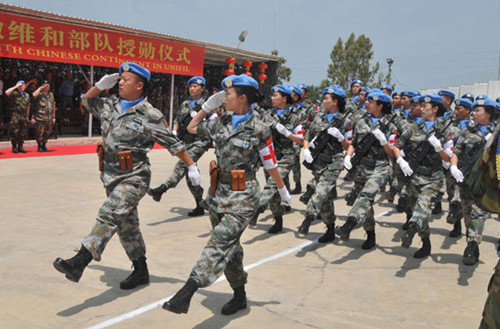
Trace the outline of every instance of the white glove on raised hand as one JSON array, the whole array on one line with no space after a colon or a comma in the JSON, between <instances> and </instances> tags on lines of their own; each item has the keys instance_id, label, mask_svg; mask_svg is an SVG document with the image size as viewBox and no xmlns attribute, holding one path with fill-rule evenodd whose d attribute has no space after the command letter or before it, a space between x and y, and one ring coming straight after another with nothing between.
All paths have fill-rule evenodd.
<instances>
[{"instance_id":1,"label":"white glove on raised hand","mask_svg":"<svg viewBox=\"0 0 500 329\"><path fill-rule=\"evenodd\" d=\"M175 136L178 136L178 134L177 130L172 130L172 134Z\"/></svg>"},{"instance_id":2,"label":"white glove on raised hand","mask_svg":"<svg viewBox=\"0 0 500 329\"><path fill-rule=\"evenodd\" d=\"M207 113L211 113L213 110L222 106L224 102L226 96L226 92L224 91L220 91L215 94L211 96L207 99L207 101L202 104L202 109Z\"/></svg>"},{"instance_id":3,"label":"white glove on raised hand","mask_svg":"<svg viewBox=\"0 0 500 329\"><path fill-rule=\"evenodd\" d=\"M281 205L287 206L291 206L292 200L292 199L285 185L284 187L283 187L279 189L278 190L279 193L281 198Z\"/></svg>"},{"instance_id":4,"label":"white glove on raised hand","mask_svg":"<svg viewBox=\"0 0 500 329\"><path fill-rule=\"evenodd\" d=\"M399 157L398 159L397 157L396 163L399 165L405 176L410 176L413 174L413 170L410 167L407 161L405 160L401 157Z\"/></svg>"},{"instance_id":5,"label":"white glove on raised hand","mask_svg":"<svg viewBox=\"0 0 500 329\"><path fill-rule=\"evenodd\" d=\"M347 155L346 155L344 159L344 162L343 163L345 168L348 170L352 169L351 158L351 156Z\"/></svg>"},{"instance_id":6,"label":"white glove on raised hand","mask_svg":"<svg viewBox=\"0 0 500 329\"><path fill-rule=\"evenodd\" d=\"M104 75L95 85L98 89L102 91L102 90L109 89L113 88L120 78L120 77L119 73L115 73L108 75Z\"/></svg>"},{"instance_id":7,"label":"white glove on raised hand","mask_svg":"<svg viewBox=\"0 0 500 329\"><path fill-rule=\"evenodd\" d=\"M345 138L344 136L338 129L334 127L330 127L329 129L328 127L327 133L335 138L340 142L342 142Z\"/></svg>"},{"instance_id":8,"label":"white glove on raised hand","mask_svg":"<svg viewBox=\"0 0 500 329\"><path fill-rule=\"evenodd\" d=\"M459 168L455 165L453 165L450 167L450 171L452 175L458 183L459 183L463 182L464 178L463 174Z\"/></svg>"},{"instance_id":9,"label":"white glove on raised hand","mask_svg":"<svg viewBox=\"0 0 500 329\"><path fill-rule=\"evenodd\" d=\"M429 142L433 147L435 151L435 152L439 152L443 150L443 148L440 141L434 136L436 135L431 135L428 140Z\"/></svg>"},{"instance_id":10,"label":"white glove on raised hand","mask_svg":"<svg viewBox=\"0 0 500 329\"><path fill-rule=\"evenodd\" d=\"M288 138L291 134L291 132L287 129L282 124L278 122L276 125L276 130L281 134Z\"/></svg>"},{"instance_id":11,"label":"white glove on raised hand","mask_svg":"<svg viewBox=\"0 0 500 329\"><path fill-rule=\"evenodd\" d=\"M446 170L448 170L450 168L451 164L452 163L442 160L442 167Z\"/></svg>"},{"instance_id":12,"label":"white glove on raised hand","mask_svg":"<svg viewBox=\"0 0 500 329\"><path fill-rule=\"evenodd\" d=\"M309 149L307 148L303 150L303 152L304 158L307 163L312 163L314 159L313 158Z\"/></svg>"},{"instance_id":13,"label":"white glove on raised hand","mask_svg":"<svg viewBox=\"0 0 500 329\"><path fill-rule=\"evenodd\" d=\"M387 144L388 142L386 137L381 130L377 128L377 129L371 131L371 132L379 142L381 146L383 146Z\"/></svg>"},{"instance_id":14,"label":"white glove on raised hand","mask_svg":"<svg viewBox=\"0 0 500 329\"><path fill-rule=\"evenodd\" d=\"M191 164L193 165L188 166L188 177L193 185L194 186L199 186L201 182L201 179L199 171L197 167L196 163Z\"/></svg>"}]
</instances>

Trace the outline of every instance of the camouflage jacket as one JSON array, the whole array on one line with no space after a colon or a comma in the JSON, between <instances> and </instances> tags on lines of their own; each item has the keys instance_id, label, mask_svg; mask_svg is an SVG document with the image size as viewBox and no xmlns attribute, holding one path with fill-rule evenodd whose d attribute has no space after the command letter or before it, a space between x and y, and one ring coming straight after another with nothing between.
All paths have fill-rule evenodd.
<instances>
[{"instance_id":1,"label":"camouflage jacket","mask_svg":"<svg viewBox=\"0 0 500 329\"><path fill-rule=\"evenodd\" d=\"M51 92L46 93L42 91L38 94L36 106L35 117L36 121L51 121L55 113L53 113L55 104L54 94Z\"/></svg>"},{"instance_id":2,"label":"camouflage jacket","mask_svg":"<svg viewBox=\"0 0 500 329\"><path fill-rule=\"evenodd\" d=\"M170 130L163 114L149 103L146 98L123 113L122 112L119 98L115 97L101 98L97 97L89 99L82 96L82 103L85 109L98 118L101 122L102 137L105 148L105 155L104 169L101 175L103 182L106 187L120 180L137 175L143 177L143 182L149 185L150 176L149 161L147 154L153 147L155 142L163 146L173 155L185 150L185 146ZM134 160L132 170L121 170L118 158L118 151L132 150Z\"/></svg>"},{"instance_id":3,"label":"camouflage jacket","mask_svg":"<svg viewBox=\"0 0 500 329\"><path fill-rule=\"evenodd\" d=\"M30 105L30 98L29 94L25 91L22 95L18 90L14 90L10 95L11 107L12 111L12 115L15 116L26 118L28 113L27 112L28 108Z\"/></svg>"},{"instance_id":4,"label":"camouflage jacket","mask_svg":"<svg viewBox=\"0 0 500 329\"><path fill-rule=\"evenodd\" d=\"M185 143L187 147L195 146L204 148L208 148L210 143L209 139L194 135L187 132L187 127L191 120L198 111L201 110L201 105L206 101L202 97L195 105L194 107L191 107L189 100L184 101L181 105L178 113L173 123L179 125L178 132L178 137Z\"/></svg>"},{"instance_id":5,"label":"camouflage jacket","mask_svg":"<svg viewBox=\"0 0 500 329\"><path fill-rule=\"evenodd\" d=\"M389 142L390 136L396 130L396 126L393 122L389 122L393 115L383 115L382 118L373 125L371 118L367 113L355 123L353 134L352 146L356 149L358 149L362 146L363 140L365 140L372 130L379 129L383 132ZM365 154L366 158L378 161L387 162L388 158L383 148L377 140L371 145L369 150Z\"/></svg>"},{"instance_id":6,"label":"camouflage jacket","mask_svg":"<svg viewBox=\"0 0 500 329\"><path fill-rule=\"evenodd\" d=\"M303 128L298 115L294 113L292 108L289 108L283 115L279 116L276 109L273 109L265 113L264 117L262 119L265 125L269 127L272 133L274 147L278 161L283 156L293 156L296 152L294 148L294 142L288 138L278 132L275 127L278 122L281 122L292 134L296 134L300 131L303 132Z\"/></svg>"},{"instance_id":7,"label":"camouflage jacket","mask_svg":"<svg viewBox=\"0 0 500 329\"><path fill-rule=\"evenodd\" d=\"M453 153L458 156L459 160L472 152L477 149L480 145L485 139L485 135L483 135L475 122L471 121L467 126L460 134L458 139L454 147ZM487 132L493 134L496 128L495 123L494 122L491 126ZM483 146L484 149L484 143Z\"/></svg>"},{"instance_id":8,"label":"camouflage jacket","mask_svg":"<svg viewBox=\"0 0 500 329\"><path fill-rule=\"evenodd\" d=\"M197 134L205 138L209 138L215 141L215 153L220 170L220 175L229 175L232 169L245 169L247 177L252 177L259 168L261 160L260 161L259 151L272 141L270 129L253 114L244 122L239 125L234 131L232 127L232 112L228 112L218 119L210 121L205 121L199 124L197 128ZM219 213L234 212L244 212L252 214L258 206L260 192L258 180L254 179L246 181L246 187L245 191L232 191L229 183L220 180L216 191L215 201L217 205Z\"/></svg>"}]
</instances>

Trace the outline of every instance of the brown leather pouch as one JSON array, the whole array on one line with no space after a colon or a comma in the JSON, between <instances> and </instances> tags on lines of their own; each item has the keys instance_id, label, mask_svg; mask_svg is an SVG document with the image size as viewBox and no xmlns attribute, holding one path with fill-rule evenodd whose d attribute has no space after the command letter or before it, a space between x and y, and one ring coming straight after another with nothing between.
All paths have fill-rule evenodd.
<instances>
[{"instance_id":1,"label":"brown leather pouch","mask_svg":"<svg viewBox=\"0 0 500 329\"><path fill-rule=\"evenodd\" d=\"M215 160L211 160L209 164L210 185L209 191L210 195L215 196L216 191L218 182L220 168L218 166Z\"/></svg>"},{"instance_id":2,"label":"brown leather pouch","mask_svg":"<svg viewBox=\"0 0 500 329\"><path fill-rule=\"evenodd\" d=\"M132 170L133 168L133 164L132 151L128 150L130 151L122 151L118 152L120 167L121 170Z\"/></svg>"},{"instance_id":3,"label":"brown leather pouch","mask_svg":"<svg viewBox=\"0 0 500 329\"><path fill-rule=\"evenodd\" d=\"M233 191L244 191L245 189L245 170L231 170L231 186Z\"/></svg>"},{"instance_id":4,"label":"brown leather pouch","mask_svg":"<svg viewBox=\"0 0 500 329\"><path fill-rule=\"evenodd\" d=\"M97 145L96 152L98 156L98 165L99 171L103 172L104 156L104 152L105 150L104 145L102 142L98 142Z\"/></svg>"}]
</instances>

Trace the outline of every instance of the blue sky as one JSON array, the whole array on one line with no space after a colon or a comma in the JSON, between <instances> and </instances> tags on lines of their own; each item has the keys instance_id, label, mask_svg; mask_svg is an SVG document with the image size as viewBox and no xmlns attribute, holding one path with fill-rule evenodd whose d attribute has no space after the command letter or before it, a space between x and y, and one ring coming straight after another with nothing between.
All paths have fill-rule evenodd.
<instances>
[{"instance_id":1,"label":"blue sky","mask_svg":"<svg viewBox=\"0 0 500 329\"><path fill-rule=\"evenodd\" d=\"M272 49L277 49L292 70L292 83L318 84L325 78L332 48L339 37L345 40L353 31L356 35L364 34L373 41L374 61L379 61L383 72L387 70L386 58L393 58L393 81L398 89L417 89L454 86L464 83L484 82L497 78L500 48L500 0L478 0L474 1L452 0L350 0L245 0L224 1L220 0L144 0L138 1L124 0L116 1L18 0L1 2L23 7L116 24L198 40L236 47L238 43L238 36L242 30L248 30L248 36L240 48L269 54Z\"/></svg>"}]
</instances>

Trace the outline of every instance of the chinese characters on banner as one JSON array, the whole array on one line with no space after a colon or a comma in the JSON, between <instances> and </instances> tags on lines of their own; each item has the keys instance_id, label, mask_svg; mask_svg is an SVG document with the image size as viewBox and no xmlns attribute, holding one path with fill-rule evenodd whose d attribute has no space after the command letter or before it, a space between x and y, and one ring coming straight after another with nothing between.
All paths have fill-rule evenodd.
<instances>
[{"instance_id":1,"label":"chinese characters on banner","mask_svg":"<svg viewBox=\"0 0 500 329\"><path fill-rule=\"evenodd\" d=\"M124 62L132 61L154 72L167 73L182 75L203 75L204 47L159 39L139 36L135 35L56 22L0 12L0 56L14 58L99 66L112 67L118 67Z\"/></svg>"}]
</instances>

